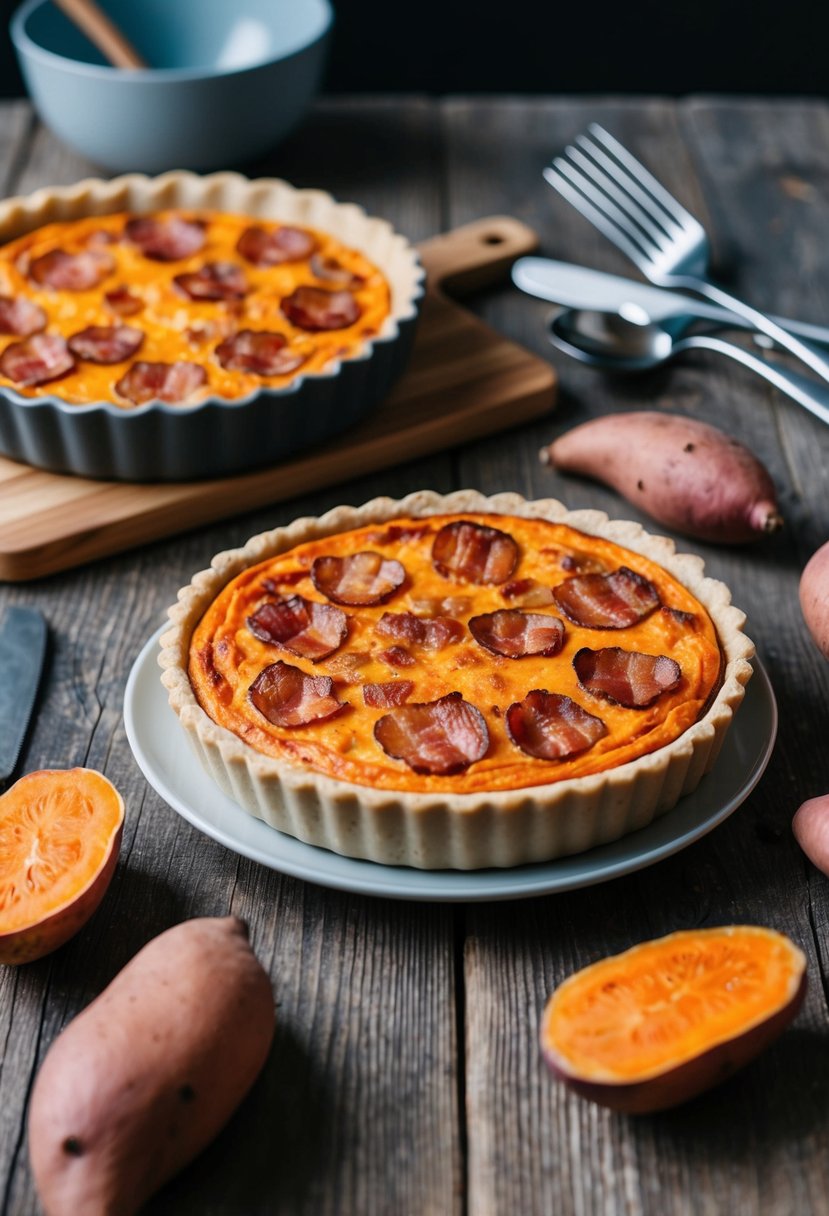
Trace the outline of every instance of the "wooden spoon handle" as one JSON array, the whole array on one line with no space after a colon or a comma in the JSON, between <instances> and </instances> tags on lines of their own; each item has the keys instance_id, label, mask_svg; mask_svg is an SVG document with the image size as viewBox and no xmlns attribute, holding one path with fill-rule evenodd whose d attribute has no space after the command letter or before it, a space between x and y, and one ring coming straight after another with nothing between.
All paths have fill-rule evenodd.
<instances>
[{"instance_id":1,"label":"wooden spoon handle","mask_svg":"<svg viewBox=\"0 0 829 1216\"><path fill-rule=\"evenodd\" d=\"M126 69L136 69L148 67L144 60L94 0L54 0L58 7L75 23L114 66Z\"/></svg>"}]
</instances>

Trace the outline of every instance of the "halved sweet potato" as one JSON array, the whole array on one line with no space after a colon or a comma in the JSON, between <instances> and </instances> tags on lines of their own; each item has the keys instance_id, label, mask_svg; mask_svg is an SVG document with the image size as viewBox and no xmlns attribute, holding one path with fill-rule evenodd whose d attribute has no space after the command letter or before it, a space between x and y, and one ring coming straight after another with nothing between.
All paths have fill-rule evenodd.
<instances>
[{"instance_id":1,"label":"halved sweet potato","mask_svg":"<svg viewBox=\"0 0 829 1216\"><path fill-rule=\"evenodd\" d=\"M806 992L806 960L800 949L781 933L761 927L740 925L678 932L592 964L564 980L549 1000L541 1023L541 1047L552 1071L580 1095L625 1113L649 1113L677 1105L726 1079L770 1044L796 1015Z\"/></svg>"},{"instance_id":2,"label":"halved sweet potato","mask_svg":"<svg viewBox=\"0 0 829 1216\"><path fill-rule=\"evenodd\" d=\"M124 803L118 791L104 775L92 769L78 768L66 770L39 770L20 778L0 799L0 962L18 964L35 960L63 945L87 922L100 903L114 874L124 822Z\"/></svg>"}]
</instances>

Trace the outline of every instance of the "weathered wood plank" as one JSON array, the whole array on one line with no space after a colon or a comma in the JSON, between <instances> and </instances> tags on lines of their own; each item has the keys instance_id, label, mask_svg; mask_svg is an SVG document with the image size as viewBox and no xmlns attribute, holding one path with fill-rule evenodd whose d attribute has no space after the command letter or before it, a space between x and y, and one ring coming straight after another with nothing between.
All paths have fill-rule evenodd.
<instances>
[{"instance_id":1,"label":"weathered wood plank","mask_svg":"<svg viewBox=\"0 0 829 1216\"><path fill-rule=\"evenodd\" d=\"M827 673L807 645L796 599L803 519L825 514L822 472L829 436L813 419L789 417L790 407L764 386L721 360L697 359L646 377L620 381L577 366L550 350L560 374L562 407L549 421L522 430L508 447L484 442L463 451L458 472L464 484L560 497L572 506L596 506L613 515L649 521L610 490L538 467L536 448L564 429L601 413L636 408L670 409L704 419L747 439L773 472L790 522L789 535L752 548L722 549L677 538L682 547L703 553L710 572L732 585L735 601L749 609L750 627L784 707L782 739L766 777L738 815L687 852L629 879L520 906L469 909L465 970L469 1212L481 1216L510 1211L568 1215L706 1216L726 1210L770 1214L825 1211L827 1121L821 1095L826 1073L813 1048L827 1021L813 923L824 926L826 882L806 884L804 862L787 827L799 799L829 785L825 749L819 744ZM545 1000L557 983L578 967L641 940L683 927L736 921L770 924L790 933L809 953L813 986L807 1010L794 1030L760 1062L720 1091L665 1116L634 1120L608 1114L567 1095L544 1071L536 1033ZM590 120L597 119L625 142L719 235L717 247L737 247L741 289L757 287L746 274L767 253L765 232L772 217L764 187L770 156L788 146L806 184L820 180L829 159L822 106L784 113L778 138L772 112L738 102L680 107L657 101L619 102L590 99L451 102L447 107L450 220L470 219L474 208L518 214L542 234L544 253L630 275L635 274L622 256L540 180L540 167ZM550 307L502 292L489 294L483 315L538 350L544 349L543 321ZM816 279L826 274L819 205L808 233L797 237L814 259ZM778 288L787 272L784 258L764 257L768 305L784 308ZM806 293L786 299L789 310L808 315ZM735 189L744 206L731 207Z\"/></svg>"},{"instance_id":2,"label":"weathered wood plank","mask_svg":"<svg viewBox=\"0 0 829 1216\"><path fill-rule=\"evenodd\" d=\"M35 1068L55 1036L148 938L184 917L235 912L249 921L253 945L273 978L279 1031L266 1070L243 1108L206 1155L149 1205L147 1211L205 1216L411 1212L450 1215L462 1209L454 993L454 920L452 910L351 897L279 876L220 847L183 822L150 789L133 762L120 717L124 687L131 663L182 585L219 550L241 544L251 534L343 501L360 502L380 493L399 494L429 485L452 488L450 460L439 456L257 512L64 575L2 592L2 601L38 604L49 618L53 644L40 708L20 769L84 763L103 769L124 793L128 814L122 857L111 890L89 927L53 958L0 975L0 1211L17 1216L36 1213L23 1121L27 1093ZM298 136L253 170L331 189L389 218L416 239L441 228L441 182L432 174L440 139L433 106L415 101L401 106L324 103ZM90 169L39 129L12 187L21 191L87 174ZM373 150L382 149L383 161L371 170Z\"/></svg>"}]
</instances>

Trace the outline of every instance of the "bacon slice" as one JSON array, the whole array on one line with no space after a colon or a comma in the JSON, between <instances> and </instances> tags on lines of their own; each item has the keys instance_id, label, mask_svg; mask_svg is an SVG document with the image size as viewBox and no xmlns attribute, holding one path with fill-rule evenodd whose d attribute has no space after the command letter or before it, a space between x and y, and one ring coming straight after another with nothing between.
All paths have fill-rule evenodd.
<instances>
[{"instance_id":1,"label":"bacon slice","mask_svg":"<svg viewBox=\"0 0 829 1216\"><path fill-rule=\"evenodd\" d=\"M248 293L248 284L242 269L235 263L224 261L206 263L193 272L177 274L172 281L182 293L195 301L218 301L242 299Z\"/></svg>"},{"instance_id":2,"label":"bacon slice","mask_svg":"<svg viewBox=\"0 0 829 1216\"><path fill-rule=\"evenodd\" d=\"M259 267L273 266L289 261L299 260L309 257L316 247L316 241L312 234L302 229L290 226L283 226L270 231L256 225L246 228L237 242L236 249L246 260Z\"/></svg>"},{"instance_id":3,"label":"bacon slice","mask_svg":"<svg viewBox=\"0 0 829 1216\"><path fill-rule=\"evenodd\" d=\"M379 653L378 658L387 665L395 668L412 666L416 663L416 659L403 646L395 645Z\"/></svg>"},{"instance_id":4,"label":"bacon slice","mask_svg":"<svg viewBox=\"0 0 829 1216\"><path fill-rule=\"evenodd\" d=\"M501 584L511 577L519 558L518 545L512 537L498 529L468 521L456 521L441 528L435 537L432 549L432 564L443 577L479 584Z\"/></svg>"},{"instance_id":5,"label":"bacon slice","mask_svg":"<svg viewBox=\"0 0 829 1216\"><path fill-rule=\"evenodd\" d=\"M365 551L344 557L324 556L315 559L311 568L311 577L315 587L327 598L335 603L349 605L375 605L385 602L402 586L406 576L405 568L397 560L384 558L381 554L371 551Z\"/></svg>"},{"instance_id":6,"label":"bacon slice","mask_svg":"<svg viewBox=\"0 0 829 1216\"><path fill-rule=\"evenodd\" d=\"M524 699L509 706L505 718L507 732L513 743L528 755L545 760L560 760L586 750L607 733L607 727L601 719L591 714L568 696L541 690L531 690Z\"/></svg>"},{"instance_id":7,"label":"bacon slice","mask_svg":"<svg viewBox=\"0 0 829 1216\"><path fill-rule=\"evenodd\" d=\"M581 648L572 661L581 687L592 694L628 708L644 708L650 705L663 693L677 687L681 678L681 669L674 659L663 655L653 655L612 647L598 650Z\"/></svg>"},{"instance_id":8,"label":"bacon slice","mask_svg":"<svg viewBox=\"0 0 829 1216\"><path fill-rule=\"evenodd\" d=\"M374 708L390 708L404 704L414 690L414 682L409 680L393 680L386 682L364 684L362 689L364 702L366 706Z\"/></svg>"},{"instance_id":9,"label":"bacon slice","mask_svg":"<svg viewBox=\"0 0 829 1216\"><path fill-rule=\"evenodd\" d=\"M625 566L606 574L591 573L574 577L566 580L554 588L555 601L570 621L587 628L600 629L620 629L633 625L648 616L661 602L655 586L647 579Z\"/></svg>"},{"instance_id":10,"label":"bacon slice","mask_svg":"<svg viewBox=\"0 0 829 1216\"><path fill-rule=\"evenodd\" d=\"M71 336L68 340L68 348L77 358L101 364L112 364L124 361L135 354L144 341L144 333L139 328L125 326L91 326Z\"/></svg>"},{"instance_id":11,"label":"bacon slice","mask_svg":"<svg viewBox=\"0 0 829 1216\"><path fill-rule=\"evenodd\" d=\"M105 300L108 307L111 311L121 316L133 315L143 310L144 305L143 300L132 294L126 286L120 286L105 293Z\"/></svg>"},{"instance_id":12,"label":"bacon slice","mask_svg":"<svg viewBox=\"0 0 829 1216\"><path fill-rule=\"evenodd\" d=\"M88 250L72 254L59 250L54 250L31 261L28 270L29 277L38 284L55 290L82 291L97 287L101 282L114 268L114 262L108 254L98 250Z\"/></svg>"},{"instance_id":13,"label":"bacon slice","mask_svg":"<svg viewBox=\"0 0 829 1216\"><path fill-rule=\"evenodd\" d=\"M348 703L340 701L334 692L332 678L324 676L311 676L281 660L263 669L249 688L249 698L254 707L270 722L280 727L294 728L325 720L342 711Z\"/></svg>"},{"instance_id":14,"label":"bacon slice","mask_svg":"<svg viewBox=\"0 0 829 1216\"><path fill-rule=\"evenodd\" d=\"M490 651L511 659L533 656L552 657L561 650L564 639L564 625L557 617L514 609L504 609L477 616L469 619L469 629L478 644Z\"/></svg>"},{"instance_id":15,"label":"bacon slice","mask_svg":"<svg viewBox=\"0 0 829 1216\"><path fill-rule=\"evenodd\" d=\"M352 325L359 319L362 310L352 294L347 291L333 291L311 286L300 286L292 294L281 301L281 310L293 325L308 331L323 331L345 328Z\"/></svg>"},{"instance_id":16,"label":"bacon slice","mask_svg":"<svg viewBox=\"0 0 829 1216\"><path fill-rule=\"evenodd\" d=\"M521 606L526 608L547 606L555 602L552 589L532 578L525 578L511 581L500 588L500 593L506 601L521 600Z\"/></svg>"},{"instance_id":17,"label":"bacon slice","mask_svg":"<svg viewBox=\"0 0 829 1216\"><path fill-rule=\"evenodd\" d=\"M418 617L409 612L399 613L385 612L375 628L379 634L397 641L418 645L430 650L439 650L462 639L464 635L463 626L451 617L442 616L426 619Z\"/></svg>"},{"instance_id":18,"label":"bacon slice","mask_svg":"<svg viewBox=\"0 0 829 1216\"><path fill-rule=\"evenodd\" d=\"M115 385L115 390L122 396L138 405L154 400L170 403L179 403L184 401L207 382L206 370L200 365L184 361L173 363L139 361L134 364Z\"/></svg>"},{"instance_id":19,"label":"bacon slice","mask_svg":"<svg viewBox=\"0 0 829 1216\"><path fill-rule=\"evenodd\" d=\"M28 337L43 330L47 323L47 315L39 305L25 297L14 297L0 296L0 333L13 334L20 337Z\"/></svg>"},{"instance_id":20,"label":"bacon slice","mask_svg":"<svg viewBox=\"0 0 829 1216\"><path fill-rule=\"evenodd\" d=\"M20 342L11 343L0 356L0 373L17 384L25 386L34 386L54 380L70 372L76 364L63 337L50 334L36 334Z\"/></svg>"},{"instance_id":21,"label":"bacon slice","mask_svg":"<svg viewBox=\"0 0 829 1216\"><path fill-rule=\"evenodd\" d=\"M343 644L348 632L347 616L341 609L315 601L309 601L298 595L284 599L264 602L247 620L247 626L256 637L269 644L280 646L299 656L315 662L332 654Z\"/></svg>"},{"instance_id":22,"label":"bacon slice","mask_svg":"<svg viewBox=\"0 0 829 1216\"><path fill-rule=\"evenodd\" d=\"M174 215L165 217L149 216L135 217L127 222L124 232L127 239L138 247L146 258L161 261L182 260L199 252L204 246L206 238L205 224L199 220L191 220Z\"/></svg>"},{"instance_id":23,"label":"bacon slice","mask_svg":"<svg viewBox=\"0 0 829 1216\"><path fill-rule=\"evenodd\" d=\"M285 337L279 333L267 331L256 331L245 329L236 333L219 344L215 352L220 365L228 370L242 371L262 376L284 375L294 371L305 362L306 356L290 348Z\"/></svg>"},{"instance_id":24,"label":"bacon slice","mask_svg":"<svg viewBox=\"0 0 829 1216\"><path fill-rule=\"evenodd\" d=\"M339 289L354 290L362 286L366 280L361 276L356 274L343 265L333 257L315 253L310 261L310 268L315 277Z\"/></svg>"},{"instance_id":25,"label":"bacon slice","mask_svg":"<svg viewBox=\"0 0 829 1216\"><path fill-rule=\"evenodd\" d=\"M478 709L463 699L459 692L454 692L434 701L401 706L378 720L374 727L374 737L388 756L402 760L415 772L442 775L460 772L484 757L489 747L489 736L485 720Z\"/></svg>"}]
</instances>

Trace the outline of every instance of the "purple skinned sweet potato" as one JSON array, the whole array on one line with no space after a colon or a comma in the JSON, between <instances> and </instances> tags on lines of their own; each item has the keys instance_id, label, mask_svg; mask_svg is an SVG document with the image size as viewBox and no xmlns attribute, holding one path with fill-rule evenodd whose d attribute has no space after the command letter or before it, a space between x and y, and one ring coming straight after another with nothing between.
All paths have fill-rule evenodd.
<instances>
[{"instance_id":1,"label":"purple skinned sweet potato","mask_svg":"<svg viewBox=\"0 0 829 1216\"><path fill-rule=\"evenodd\" d=\"M573 428L541 450L540 459L562 471L590 477L607 484L656 521L682 534L717 543L736 543L754 540L783 526L773 481L765 466L739 441L710 425L682 416L648 410L602 417Z\"/></svg>"}]
</instances>

